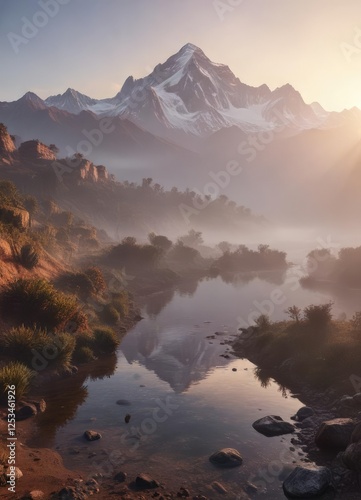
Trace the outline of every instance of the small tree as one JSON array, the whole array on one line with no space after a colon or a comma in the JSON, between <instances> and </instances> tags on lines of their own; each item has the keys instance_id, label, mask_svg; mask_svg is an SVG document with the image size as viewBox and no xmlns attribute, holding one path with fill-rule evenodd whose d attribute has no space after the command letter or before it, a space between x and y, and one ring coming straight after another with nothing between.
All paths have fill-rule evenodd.
<instances>
[{"instance_id":1,"label":"small tree","mask_svg":"<svg viewBox=\"0 0 361 500\"><path fill-rule=\"evenodd\" d=\"M328 326L332 319L331 309L332 311L333 302L331 302L321 305L310 305L304 309L304 315L305 319L310 325L315 327L322 328Z\"/></svg>"},{"instance_id":2,"label":"small tree","mask_svg":"<svg viewBox=\"0 0 361 500\"><path fill-rule=\"evenodd\" d=\"M285 312L290 318L298 323L300 321L302 310L298 307L294 305L289 307L285 310Z\"/></svg>"},{"instance_id":3,"label":"small tree","mask_svg":"<svg viewBox=\"0 0 361 500\"><path fill-rule=\"evenodd\" d=\"M255 323L257 327L261 330L265 330L269 328L270 328L271 324L270 319L268 315L263 314L256 318Z\"/></svg>"}]
</instances>

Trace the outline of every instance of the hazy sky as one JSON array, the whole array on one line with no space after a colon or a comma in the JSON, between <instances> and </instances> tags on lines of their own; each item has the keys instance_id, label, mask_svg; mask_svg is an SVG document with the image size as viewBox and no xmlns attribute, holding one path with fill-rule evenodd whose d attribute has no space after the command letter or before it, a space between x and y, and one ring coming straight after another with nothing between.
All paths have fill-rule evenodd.
<instances>
[{"instance_id":1,"label":"hazy sky","mask_svg":"<svg viewBox=\"0 0 361 500\"><path fill-rule=\"evenodd\" d=\"M1 71L0 100L15 100L30 89L43 98L62 92L71 87L96 98L111 97L119 90L127 76L141 77L149 73L157 63L163 62L188 41L201 47L211 60L227 64L244 83L257 86L266 83L272 88L290 83L302 94L306 102L318 101L327 109L339 110L345 107L361 106L361 0L37 0L0 0L0 65ZM52 17L44 13L50 8Z\"/></svg>"}]
</instances>

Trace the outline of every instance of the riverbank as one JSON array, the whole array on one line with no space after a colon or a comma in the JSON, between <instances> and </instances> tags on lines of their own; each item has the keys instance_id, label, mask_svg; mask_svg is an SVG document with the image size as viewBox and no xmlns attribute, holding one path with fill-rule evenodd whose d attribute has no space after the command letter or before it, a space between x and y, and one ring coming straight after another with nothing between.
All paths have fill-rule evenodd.
<instances>
[{"instance_id":1,"label":"riverbank","mask_svg":"<svg viewBox=\"0 0 361 500\"><path fill-rule=\"evenodd\" d=\"M345 446L335 449L331 446L320 446L317 442L317 437L324 422L351 419L355 427L361 420L360 379L351 372L343 371L341 376L337 376L337 372L327 381L327 374L318 372L317 376L307 370L312 364L302 365L297 363L297 356L303 356L296 338L292 339L293 349L285 349L278 352L277 364L271 367L270 362L273 352L270 346L280 334L292 326L292 322L284 322L260 327L251 327L243 330L232 345L234 355L248 359L257 366L257 377L266 385L272 378L282 387L287 387L306 407L311 409L311 415L301 421L296 418L297 437L292 439L293 444L300 447L307 455L307 461L318 466L326 466L331 470L335 489L335 498L342 500L355 500L360 498L360 490L358 473L347 468L342 457ZM326 340L322 345L318 344L317 349L320 364L326 359L322 357L330 343ZM310 347L306 342L304 348L311 357ZM353 345L348 341L348 350L353 351Z\"/></svg>"}]
</instances>

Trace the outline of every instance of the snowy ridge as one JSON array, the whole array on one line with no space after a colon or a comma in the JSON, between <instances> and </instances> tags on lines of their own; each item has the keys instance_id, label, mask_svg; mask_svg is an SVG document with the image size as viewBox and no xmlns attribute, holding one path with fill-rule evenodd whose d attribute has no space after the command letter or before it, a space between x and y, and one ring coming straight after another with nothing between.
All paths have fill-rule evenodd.
<instances>
[{"instance_id":1,"label":"snowy ridge","mask_svg":"<svg viewBox=\"0 0 361 500\"><path fill-rule=\"evenodd\" d=\"M330 114L317 104L307 105L299 93L289 84L271 91L266 84L259 87L251 87L241 82L232 72L228 66L210 61L201 49L192 44L188 43L162 64L158 64L148 76L137 80L131 76L127 78L121 90L115 97L101 100L93 99L70 88L62 95L52 96L43 101L34 94L30 98L39 107L36 97L43 106L54 107L76 115L85 110L101 116L117 116L128 119L151 133L165 137L178 132L194 136L207 136L225 127L236 126L247 133L274 129L282 121L285 126L298 130L323 127L327 125Z\"/></svg>"}]
</instances>

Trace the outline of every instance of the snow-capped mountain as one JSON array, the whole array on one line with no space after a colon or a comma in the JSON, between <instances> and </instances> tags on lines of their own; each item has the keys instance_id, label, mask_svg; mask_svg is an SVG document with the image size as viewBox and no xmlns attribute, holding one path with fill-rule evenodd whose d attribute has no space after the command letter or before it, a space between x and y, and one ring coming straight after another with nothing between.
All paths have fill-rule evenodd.
<instances>
[{"instance_id":1,"label":"snow-capped mountain","mask_svg":"<svg viewBox=\"0 0 361 500\"><path fill-rule=\"evenodd\" d=\"M226 65L213 63L200 48L188 43L164 63L156 66L151 74L141 79L127 78L121 90L115 97L101 100L93 99L72 89L68 89L64 94L50 97L44 101L46 105L77 114L85 110L104 116L118 116L126 118L152 133L168 137L180 132L196 136L207 136L223 128L235 125L246 132L272 129L279 124L281 118L292 128L301 130L321 126L327 119L328 114L320 107L305 104L300 94L289 84L271 91L266 84L256 88L242 83Z\"/></svg>"},{"instance_id":2,"label":"snow-capped mountain","mask_svg":"<svg viewBox=\"0 0 361 500\"><path fill-rule=\"evenodd\" d=\"M64 94L59 94L55 96L50 96L44 101L47 106L51 107L53 106L59 109L67 111L74 114L77 114L84 110L88 110L92 108L97 102L97 100L91 98L73 89L68 88Z\"/></svg>"}]
</instances>

